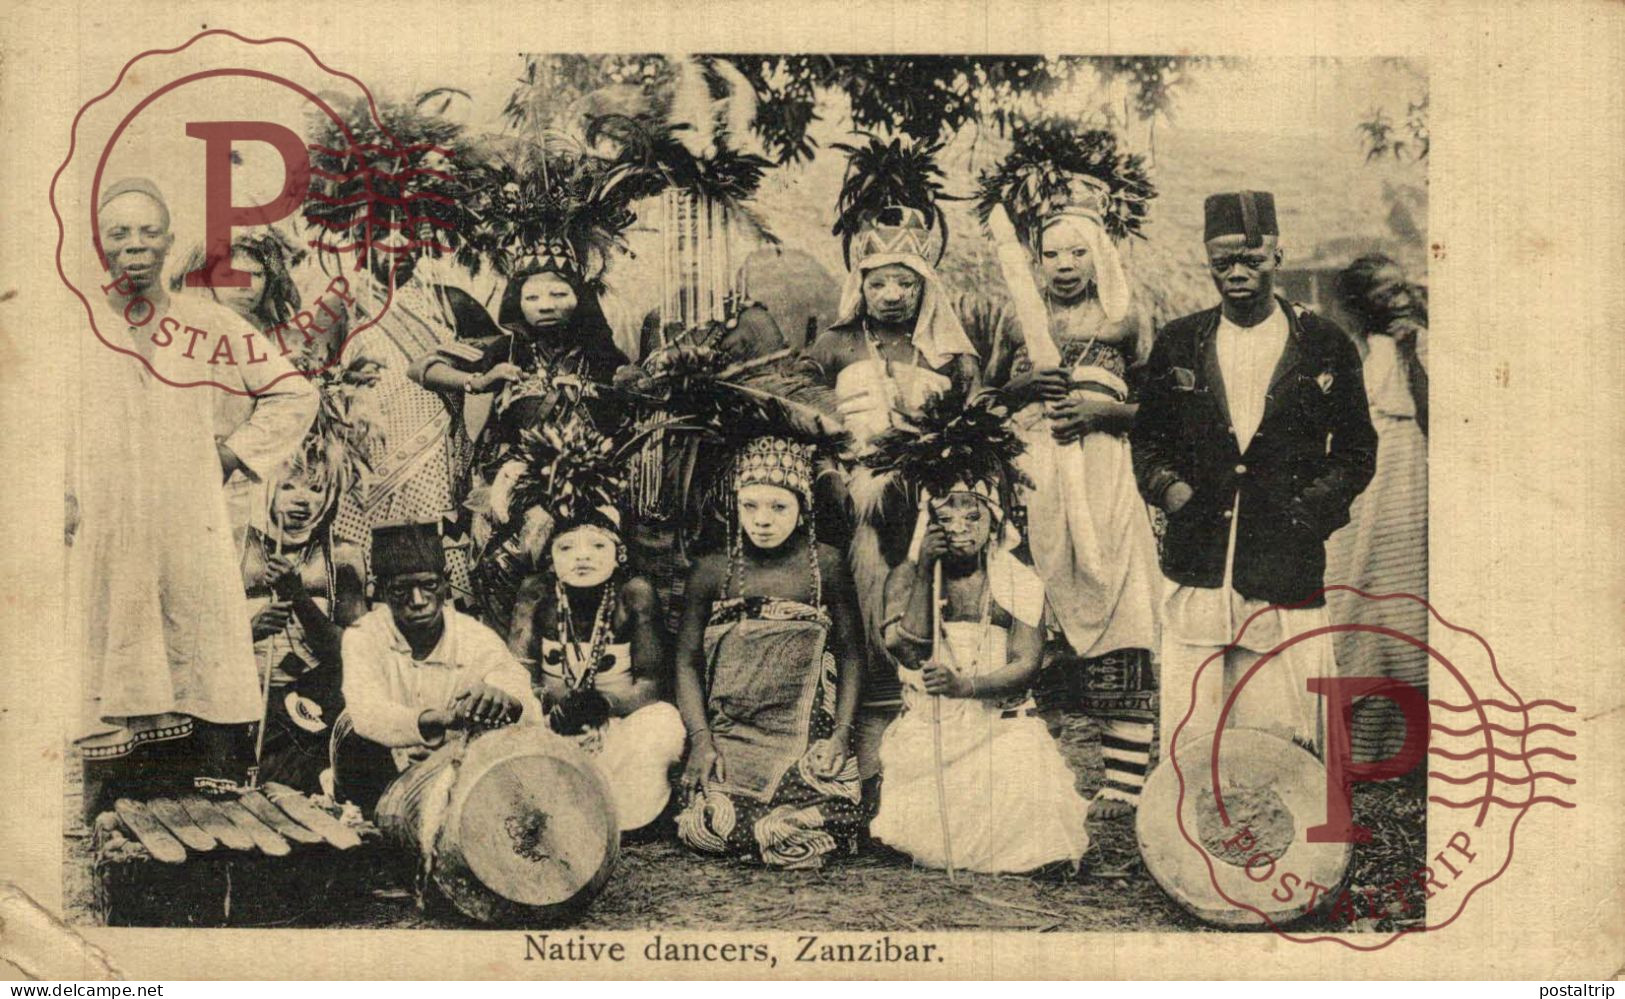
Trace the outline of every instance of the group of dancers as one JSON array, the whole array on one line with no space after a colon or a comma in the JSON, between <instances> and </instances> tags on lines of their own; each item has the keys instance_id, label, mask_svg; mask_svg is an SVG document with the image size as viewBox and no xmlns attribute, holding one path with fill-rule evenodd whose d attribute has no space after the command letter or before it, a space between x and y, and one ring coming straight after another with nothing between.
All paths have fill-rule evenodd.
<instances>
[{"instance_id":1,"label":"group of dancers","mask_svg":"<svg viewBox=\"0 0 1625 999\"><path fill-rule=\"evenodd\" d=\"M791 349L762 305L730 295L721 318L682 329L660 324L635 362L616 340L582 247L560 233L521 249L493 319L465 290L427 281L393 260L388 316L347 344L342 322L288 361L310 371L258 396L231 397L237 413L150 413L201 397L152 383L148 368L112 353L96 358L100 436L81 436L80 479L122 485L70 491L70 533L86 598L93 734L82 742L89 798L184 777L273 780L370 809L392 780L445 742L481 728L520 723L577 743L606 776L623 831L670 828L688 848L797 868L875 841L931 867L1014 872L1078 864L1089 844L1085 817L1128 813L1194 690L1200 719L1282 635L1324 619L1325 545L1377 468L1358 338L1276 296L1270 279L1280 261L1273 198L1252 190L1214 195L1206 205L1207 251L1222 305L1169 324L1152 344L1116 247L1139 226L1150 191L1111 169L1067 169L1010 158L984 185L983 209L1014 318L979 349L936 268L946 240L930 197L842 198L849 271L835 319L802 349ZM254 275L245 295L165 290L168 208L153 184L133 180L103 192L101 218L114 284L107 317L139 347L150 333L137 308L206 314L193 325L275 327L299 308L289 245L258 233L235 242L231 264ZM1317 749L1317 707L1304 679L1336 668L1330 642L1307 642L1250 686L1233 717ZM1105 765L1087 802L1051 731L1068 712L1096 718ZM209 552L198 550L194 522L164 510L209 506ZM1415 347L1394 352L1389 377L1414 385ZM1225 666L1191 683L1202 660L1223 649ZM377 304L348 301L348 323Z\"/></svg>"}]
</instances>

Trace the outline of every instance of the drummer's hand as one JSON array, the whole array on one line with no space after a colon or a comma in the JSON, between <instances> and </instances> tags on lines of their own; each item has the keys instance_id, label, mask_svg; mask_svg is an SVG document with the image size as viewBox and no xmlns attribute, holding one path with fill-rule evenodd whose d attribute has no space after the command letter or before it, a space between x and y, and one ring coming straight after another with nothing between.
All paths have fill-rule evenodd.
<instances>
[{"instance_id":1,"label":"drummer's hand","mask_svg":"<svg viewBox=\"0 0 1625 999\"><path fill-rule=\"evenodd\" d=\"M302 576L293 560L284 554L273 554L266 560L265 577L266 582L277 598L287 601L294 601L305 594L305 586Z\"/></svg>"},{"instance_id":2,"label":"drummer's hand","mask_svg":"<svg viewBox=\"0 0 1625 999\"><path fill-rule=\"evenodd\" d=\"M1034 398L1046 401L1057 401L1067 399L1071 389L1071 377L1069 371L1057 367L1037 370L1030 376L1032 384L1030 391Z\"/></svg>"},{"instance_id":3,"label":"drummer's hand","mask_svg":"<svg viewBox=\"0 0 1625 999\"><path fill-rule=\"evenodd\" d=\"M932 695L956 698L968 697L971 692L970 684L963 676L946 664L935 661L927 661L922 668L922 678L926 691Z\"/></svg>"},{"instance_id":4,"label":"drummer's hand","mask_svg":"<svg viewBox=\"0 0 1625 999\"><path fill-rule=\"evenodd\" d=\"M699 787L714 775L718 781L725 780L724 765L709 731L703 731L696 737L689 740L689 754L682 779L683 787Z\"/></svg>"},{"instance_id":5,"label":"drummer's hand","mask_svg":"<svg viewBox=\"0 0 1625 999\"><path fill-rule=\"evenodd\" d=\"M286 627L291 617L291 605L288 601L276 600L261 609L252 619L252 639L256 642L282 632Z\"/></svg>"},{"instance_id":6,"label":"drummer's hand","mask_svg":"<svg viewBox=\"0 0 1625 999\"><path fill-rule=\"evenodd\" d=\"M427 743L435 743L443 737L447 730L460 726L460 721L452 711L441 709L426 709L419 714L418 725L420 734Z\"/></svg>"},{"instance_id":7,"label":"drummer's hand","mask_svg":"<svg viewBox=\"0 0 1625 999\"><path fill-rule=\"evenodd\" d=\"M457 717L463 721L476 723L488 727L499 727L516 721L521 713L521 707L516 698L499 688L484 682L476 682L455 701L454 710Z\"/></svg>"},{"instance_id":8,"label":"drummer's hand","mask_svg":"<svg viewBox=\"0 0 1625 999\"><path fill-rule=\"evenodd\" d=\"M849 754L847 728L839 727L829 739L820 742L814 747L811 762L814 775L825 779L835 777L844 766Z\"/></svg>"}]
</instances>

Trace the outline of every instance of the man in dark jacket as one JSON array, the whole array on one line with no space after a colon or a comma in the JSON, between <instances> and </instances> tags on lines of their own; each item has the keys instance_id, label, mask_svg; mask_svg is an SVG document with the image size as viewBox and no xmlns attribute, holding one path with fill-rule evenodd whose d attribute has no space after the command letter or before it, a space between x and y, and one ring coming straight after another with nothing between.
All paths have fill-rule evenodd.
<instances>
[{"instance_id":1,"label":"man in dark jacket","mask_svg":"<svg viewBox=\"0 0 1625 999\"><path fill-rule=\"evenodd\" d=\"M1220 306L1180 318L1162 330L1150 356L1131 439L1136 476L1144 498L1168 512L1168 527L1161 558L1163 571L1178 587L1169 598L1162 641L1163 745L1165 757L1199 669L1195 709L1180 744L1213 732L1224 700L1258 659L1287 639L1327 624L1324 595L1325 539L1348 520L1348 507L1374 474L1377 439L1369 419L1358 352L1337 326L1274 295L1273 280L1282 258L1272 195L1246 191L1211 196L1206 203L1205 239L1211 274L1222 299ZM1318 702L1306 680L1335 672L1329 636L1296 643L1278 653L1250 678L1231 709L1229 724L1265 729L1312 747L1320 741Z\"/></svg>"}]
</instances>

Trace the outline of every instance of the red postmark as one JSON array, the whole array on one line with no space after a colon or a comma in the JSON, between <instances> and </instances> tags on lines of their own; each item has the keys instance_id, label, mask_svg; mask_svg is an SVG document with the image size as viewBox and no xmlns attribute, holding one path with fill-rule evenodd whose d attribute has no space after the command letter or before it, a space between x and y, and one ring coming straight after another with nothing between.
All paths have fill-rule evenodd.
<instances>
[{"instance_id":1,"label":"red postmark","mask_svg":"<svg viewBox=\"0 0 1625 999\"><path fill-rule=\"evenodd\" d=\"M1170 741L1169 757L1148 782L1141 806L1141 840L1152 875L1189 911L1212 924L1266 927L1296 943L1332 942L1361 952L1382 949L1405 934L1439 931L1459 918L1471 898L1499 878L1511 863L1519 824L1532 807L1543 804L1572 809L1572 778L1561 771L1576 758L1562 747L1576 732L1557 723L1575 708L1552 699L1524 700L1505 679L1490 646L1478 633L1447 621L1423 599L1407 594L1371 595L1344 585L1325 588L1364 601L1411 601L1427 611L1427 638L1375 624L1327 624L1283 637L1248 666L1224 694L1217 720L1191 730L1206 671L1220 670L1226 650L1243 646L1249 627L1273 607L1247 620L1231 645L1204 661L1185 692L1190 698ZM1430 664L1432 698L1402 681L1379 677L1318 677L1307 680L1305 695L1319 698L1324 723L1323 761L1293 741L1250 728L1227 727L1236 701L1262 671L1281 668L1283 654L1301 644L1357 631L1422 651ZM1426 826L1411 829L1427 846L1420 862L1392 873L1390 884L1350 886L1347 877L1352 850L1372 836L1352 807L1354 785L1415 774L1426 768ZM1393 701L1404 730L1402 744L1384 759L1355 762L1349 720L1354 699L1375 696ZM1401 930L1373 937L1351 931L1387 916L1403 917ZM1296 933L1290 928L1313 916L1316 930Z\"/></svg>"},{"instance_id":2,"label":"red postmark","mask_svg":"<svg viewBox=\"0 0 1625 999\"><path fill-rule=\"evenodd\" d=\"M83 304L92 331L104 347L140 360L157 380L177 388L210 387L238 394L257 395L284 379L318 373L291 369L268 380L231 377L230 368L250 369L276 355L285 358L320 334L342 335L344 344L381 319L392 301L394 282L375 265L380 257L449 251L444 234L454 223L418 205L450 200L440 193L412 189L418 178L447 179L452 150L403 145L390 131L372 94L360 80L325 63L304 43L285 37L255 39L213 28L174 48L149 50L132 57L107 89L89 100L74 118L68 155L53 177L49 198L59 231L55 260L62 280ZM169 286L192 296L248 285L250 276L233 268L232 239L246 228L281 224L300 230L298 240L329 272L288 320L248 333L238 326L229 333L187 323L183 310L153 304L168 299ZM158 218L104 226L103 203L110 188L132 177L147 181L161 196ZM205 263L179 277L160 273L183 227ZM261 192L249 193L235 168L248 149L275 164ZM162 245L155 265L110 256L109 238ZM337 145L306 140L313 131L341 139ZM342 355L342 344L326 364L331 367Z\"/></svg>"}]
</instances>

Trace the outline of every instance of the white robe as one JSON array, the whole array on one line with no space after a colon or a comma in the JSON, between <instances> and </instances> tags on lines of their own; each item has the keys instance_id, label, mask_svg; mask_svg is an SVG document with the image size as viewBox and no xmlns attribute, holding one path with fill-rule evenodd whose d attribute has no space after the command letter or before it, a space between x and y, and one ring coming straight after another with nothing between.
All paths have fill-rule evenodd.
<instances>
[{"instance_id":1,"label":"white robe","mask_svg":"<svg viewBox=\"0 0 1625 999\"><path fill-rule=\"evenodd\" d=\"M240 392L259 391L292 369L245 320L210 299L172 295L161 316L136 328L104 301L98 304L97 328L110 342L147 355L162 381L140 359L117 352L82 331L81 403L69 461L68 486L78 505L79 524L70 553L70 624L82 655L86 735L125 729L152 731L184 726L190 717L221 724L253 722L261 717L261 698L247 606L215 439L215 407L222 388L181 384L214 381ZM314 418L318 399L308 384L295 376L264 396L224 442L255 474L273 470L292 455ZM188 337L177 329L167 347L152 343L165 316L210 334L185 358ZM219 336L230 336L237 365L207 363ZM245 336L253 336L264 362L246 364Z\"/></svg>"},{"instance_id":2,"label":"white robe","mask_svg":"<svg viewBox=\"0 0 1625 999\"><path fill-rule=\"evenodd\" d=\"M925 692L920 670L901 670L905 712L887 728L879 750L885 780L878 813L870 826L873 837L931 867L946 867L942 811L947 813L948 845L955 868L983 872L1024 872L1058 861L1078 862L1089 845L1085 824L1087 805L1075 788L1075 779L1028 695L1016 695L1003 702L971 698L937 698ZM945 622L944 631L955 667L969 676L984 676L1006 666L1007 629L968 621ZM993 556L988 573L993 601L1017 620L1037 628L1044 601L1042 584L1032 571L1002 551ZM944 801L938 801L934 711L940 711Z\"/></svg>"}]
</instances>

